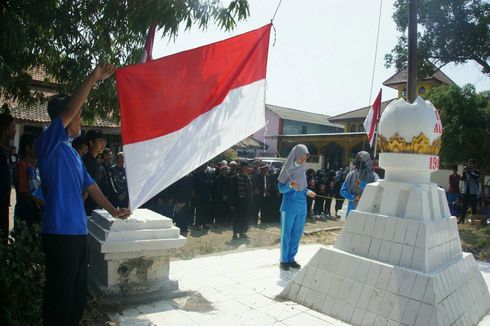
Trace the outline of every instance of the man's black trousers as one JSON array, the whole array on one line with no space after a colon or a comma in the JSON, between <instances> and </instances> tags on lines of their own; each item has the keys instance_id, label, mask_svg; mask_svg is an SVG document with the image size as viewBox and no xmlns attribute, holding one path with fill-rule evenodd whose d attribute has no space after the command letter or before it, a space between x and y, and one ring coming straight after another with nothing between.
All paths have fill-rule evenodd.
<instances>
[{"instance_id":1,"label":"man's black trousers","mask_svg":"<svg viewBox=\"0 0 490 326\"><path fill-rule=\"evenodd\" d=\"M86 235L65 235L43 234L42 239L43 250L45 254L46 278L46 282L44 292L43 315L43 325L77 325L83 316L87 300L87 276L88 268Z\"/></svg>"}]
</instances>

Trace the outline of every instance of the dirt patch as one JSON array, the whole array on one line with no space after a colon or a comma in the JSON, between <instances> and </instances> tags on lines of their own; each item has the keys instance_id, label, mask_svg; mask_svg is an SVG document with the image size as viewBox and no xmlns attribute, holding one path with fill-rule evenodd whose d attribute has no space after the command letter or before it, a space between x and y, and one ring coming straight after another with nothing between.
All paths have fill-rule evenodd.
<instances>
[{"instance_id":1,"label":"dirt patch","mask_svg":"<svg viewBox=\"0 0 490 326\"><path fill-rule=\"evenodd\" d=\"M321 231L304 235L302 239L301 243L308 244L313 244L332 245L334 244L341 231L342 230L336 229L338 230L331 230Z\"/></svg>"},{"instance_id":2,"label":"dirt patch","mask_svg":"<svg viewBox=\"0 0 490 326\"><path fill-rule=\"evenodd\" d=\"M187 237L187 241L184 247L177 249L176 255L171 260L190 259L199 256L224 252L248 250L256 248L265 248L278 246L280 239L280 227L279 223L269 223L267 224L261 224L251 227L248 233L248 239L244 239L232 240L232 232L231 227L218 227L214 226L209 229L191 228ZM309 219L305 225L305 232L316 231L339 227L344 224L338 220ZM314 242L315 232L312 234L304 235L302 243L324 243L322 242ZM326 235L319 238L326 238Z\"/></svg>"},{"instance_id":3,"label":"dirt patch","mask_svg":"<svg viewBox=\"0 0 490 326\"><path fill-rule=\"evenodd\" d=\"M87 304L82 320L80 321L80 325L84 326L88 326L115 325L114 323L111 323L109 318L106 313L102 309L98 301L94 298L90 298Z\"/></svg>"}]
</instances>

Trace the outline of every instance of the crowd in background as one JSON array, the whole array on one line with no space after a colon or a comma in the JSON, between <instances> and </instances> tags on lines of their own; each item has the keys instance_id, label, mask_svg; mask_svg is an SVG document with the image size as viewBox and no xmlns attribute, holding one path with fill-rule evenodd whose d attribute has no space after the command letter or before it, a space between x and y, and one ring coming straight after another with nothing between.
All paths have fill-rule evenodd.
<instances>
[{"instance_id":1,"label":"crowd in background","mask_svg":"<svg viewBox=\"0 0 490 326\"><path fill-rule=\"evenodd\" d=\"M277 187L277 179L280 169L271 168L269 164L257 160L252 162L242 161L226 161L206 163L157 195L144 206L166 216L173 218L183 233L187 232L189 226L206 229L213 225L222 226L232 226L235 232L234 221L252 225L280 222L280 208L282 196ZM338 171L330 171L309 169L307 175L309 188L325 198L308 199L308 208L307 217L312 218L325 218L334 216L342 206L343 199L340 195L340 188L346 175L342 169Z\"/></svg>"},{"instance_id":2,"label":"crowd in background","mask_svg":"<svg viewBox=\"0 0 490 326\"><path fill-rule=\"evenodd\" d=\"M488 197L481 201L480 184L481 173L477 168L477 162L473 159L469 159L467 163L463 165L462 174L458 174L457 166L453 168L453 172L449 177L449 186L447 194L447 197L451 215L458 217L458 224L464 224L469 209L471 209L472 215L478 214L485 217L485 220L490 220L490 206Z\"/></svg>"},{"instance_id":3,"label":"crowd in background","mask_svg":"<svg viewBox=\"0 0 490 326\"><path fill-rule=\"evenodd\" d=\"M112 150L105 147L106 143L104 134L98 130L89 130L86 135L75 138L72 142L72 146L77 150L88 172L114 207L127 207L129 198L124 163L124 156L122 152L117 153L115 159ZM15 152L15 147L11 147L7 160L10 171L10 178L4 183L13 185L16 191L16 203L14 209L14 215L15 221L23 220L29 227L35 223L40 225L44 203L41 187L41 181L35 151L36 136L27 133L21 136L18 152ZM91 215L92 210L99 207L83 192L85 210L87 215Z\"/></svg>"}]
</instances>

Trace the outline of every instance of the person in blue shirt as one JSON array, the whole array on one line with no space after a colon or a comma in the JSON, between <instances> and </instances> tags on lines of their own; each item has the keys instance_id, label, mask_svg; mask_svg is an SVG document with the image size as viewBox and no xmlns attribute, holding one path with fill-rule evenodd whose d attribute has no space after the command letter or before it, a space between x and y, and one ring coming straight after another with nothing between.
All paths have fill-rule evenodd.
<instances>
[{"instance_id":1,"label":"person in blue shirt","mask_svg":"<svg viewBox=\"0 0 490 326\"><path fill-rule=\"evenodd\" d=\"M45 203L42 224L42 244L45 257L45 267L46 281L44 290L43 325L77 325L82 317L87 302L87 218L85 214L82 195L84 191L102 207L115 217L124 218L129 215L129 209L115 209L105 197L89 175L81 161L79 154L71 147L70 138L80 136L81 120L81 108L94 84L111 76L115 69L113 65L101 64L91 73L71 97L64 95L56 95L48 102L48 113L52 122L39 138L36 144L36 151L42 184L42 191Z\"/></svg>"},{"instance_id":2,"label":"person in blue shirt","mask_svg":"<svg viewBox=\"0 0 490 326\"><path fill-rule=\"evenodd\" d=\"M280 268L288 271L290 267L298 269L302 267L295 260L304 227L307 210L307 203L306 196L313 198L317 195L307 188L306 171L305 163L309 155L306 145L298 144L290 152L278 178L278 189L283 195L282 203L280 208L281 216L281 247Z\"/></svg>"},{"instance_id":3,"label":"person in blue shirt","mask_svg":"<svg viewBox=\"0 0 490 326\"><path fill-rule=\"evenodd\" d=\"M365 187L369 183L379 180L379 176L373 171L373 163L368 152L364 151L357 152L355 163L355 169L350 172L343 183L340 192L343 197L348 200L348 209L345 217L347 217L351 209L355 209Z\"/></svg>"}]
</instances>

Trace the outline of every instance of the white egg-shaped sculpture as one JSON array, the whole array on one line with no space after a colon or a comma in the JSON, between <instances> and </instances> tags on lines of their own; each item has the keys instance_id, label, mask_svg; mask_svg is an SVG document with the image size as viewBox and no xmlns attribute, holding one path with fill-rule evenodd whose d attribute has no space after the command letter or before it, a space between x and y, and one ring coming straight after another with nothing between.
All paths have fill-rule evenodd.
<instances>
[{"instance_id":1,"label":"white egg-shaped sculpture","mask_svg":"<svg viewBox=\"0 0 490 326\"><path fill-rule=\"evenodd\" d=\"M425 101L422 97L419 97L411 104L402 99L394 100L387 106L380 119L379 132L380 148L382 152L409 153L437 155L440 149L441 144L442 126L439 114L437 110L430 101Z\"/></svg>"}]
</instances>

